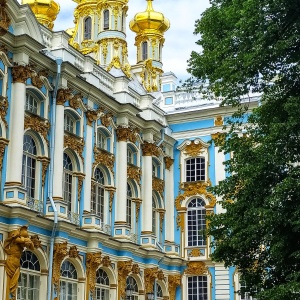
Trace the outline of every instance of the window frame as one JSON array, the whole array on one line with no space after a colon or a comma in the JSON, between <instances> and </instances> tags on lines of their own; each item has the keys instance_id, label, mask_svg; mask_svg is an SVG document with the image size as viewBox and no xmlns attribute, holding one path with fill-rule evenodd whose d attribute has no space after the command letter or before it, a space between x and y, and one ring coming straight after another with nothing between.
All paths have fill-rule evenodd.
<instances>
[{"instance_id":1,"label":"window frame","mask_svg":"<svg viewBox=\"0 0 300 300\"><path fill-rule=\"evenodd\" d=\"M35 95L27 90L26 92L25 107L25 111L36 115L40 115L40 104L41 100ZM33 104L29 103L31 101L36 103L36 108ZM31 109L33 107L36 109Z\"/></svg>"},{"instance_id":2,"label":"window frame","mask_svg":"<svg viewBox=\"0 0 300 300\"><path fill-rule=\"evenodd\" d=\"M63 187L62 192L64 201L66 202L67 206L68 212L74 212L73 198L74 196L74 189L75 183L73 162L72 159L68 153L64 152L63 155L63 183L62 181ZM69 169L65 168L65 157L66 155L69 159L71 161L67 164L71 165L71 169ZM68 187L67 191L65 188L67 183ZM68 194L68 197L66 197L66 194Z\"/></svg>"},{"instance_id":3,"label":"window frame","mask_svg":"<svg viewBox=\"0 0 300 300\"><path fill-rule=\"evenodd\" d=\"M77 300L78 298L78 273L75 266L71 261L67 260L64 260L60 268L60 281L59 283L60 287L59 300L67 300L70 295L67 293L63 295L62 292L62 282L66 283L67 291L69 286L68 284L71 284L72 286L72 290L75 286L75 294L71 293L72 299ZM76 278L66 277L65 278L62 274L62 267L67 263L74 268L74 269L72 273L73 275L75 270L76 273Z\"/></svg>"},{"instance_id":4,"label":"window frame","mask_svg":"<svg viewBox=\"0 0 300 300\"><path fill-rule=\"evenodd\" d=\"M104 222L105 214L105 174L102 169L98 166L99 167L96 167L94 171L93 184L91 202L91 213L96 215L100 217L101 221ZM99 169L99 173L100 177L96 176L96 173Z\"/></svg>"},{"instance_id":5,"label":"window frame","mask_svg":"<svg viewBox=\"0 0 300 300\"><path fill-rule=\"evenodd\" d=\"M202 181L206 181L206 175L207 171L206 160L204 156L198 156L196 157L190 157L185 159L185 182L189 182L189 183L193 182ZM191 160L194 160L194 163L189 163L193 161ZM194 172L194 175L192 175L192 172ZM199 168L196 167L199 165ZM201 167L205 166L204 167L204 168ZM190 172L190 174L187 173ZM196 173L199 172L199 174Z\"/></svg>"},{"instance_id":6,"label":"window frame","mask_svg":"<svg viewBox=\"0 0 300 300\"><path fill-rule=\"evenodd\" d=\"M85 18L83 24L84 28L83 33L84 36L83 37L84 40L90 40L92 36L92 18L89 16Z\"/></svg>"},{"instance_id":7,"label":"window frame","mask_svg":"<svg viewBox=\"0 0 300 300\"><path fill-rule=\"evenodd\" d=\"M110 13L108 9L105 9L103 12L103 29L105 30L109 30L110 28Z\"/></svg>"},{"instance_id":8,"label":"window frame","mask_svg":"<svg viewBox=\"0 0 300 300\"><path fill-rule=\"evenodd\" d=\"M110 296L109 292L110 286L110 282L109 277L106 271L101 268L99 268L96 272L96 276L95 293L95 299L106 299L108 300ZM108 282L107 284L101 283L98 282L98 278L100 278L100 275L101 275L101 278L104 279L103 274L100 274L98 273L101 271L106 275L106 280L107 278ZM102 294L102 290L103 291L105 292L103 293L107 295L104 295ZM98 291L99 293L100 298L98 298Z\"/></svg>"},{"instance_id":9,"label":"window frame","mask_svg":"<svg viewBox=\"0 0 300 300\"><path fill-rule=\"evenodd\" d=\"M188 276L187 279L187 300L191 300L196 299L193 297L197 296L197 300L201 294L199 294L200 289L199 287L200 283L199 285L200 280L198 279L202 279L202 283L203 285L203 282L206 283L206 291L205 295L202 295L201 300L208 300L209 298L209 284L208 276L206 275L200 275L196 276ZM190 288L190 283L189 281L193 278L197 280L196 283L196 288L194 287ZM195 291L196 289L197 293L196 295L194 293L190 294L190 291ZM207 281L203 281L204 277L206 280ZM196 282L194 281L195 282L190 282L192 283Z\"/></svg>"},{"instance_id":10,"label":"window frame","mask_svg":"<svg viewBox=\"0 0 300 300\"><path fill-rule=\"evenodd\" d=\"M143 61L148 59L148 43L147 41L143 41L141 45L141 56Z\"/></svg>"}]
</instances>

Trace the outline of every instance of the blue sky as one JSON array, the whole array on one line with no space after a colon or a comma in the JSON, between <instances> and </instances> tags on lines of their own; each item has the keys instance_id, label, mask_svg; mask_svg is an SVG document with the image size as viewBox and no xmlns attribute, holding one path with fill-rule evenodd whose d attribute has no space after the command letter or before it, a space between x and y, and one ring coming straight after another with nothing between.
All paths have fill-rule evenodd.
<instances>
[{"instance_id":1,"label":"blue sky","mask_svg":"<svg viewBox=\"0 0 300 300\"><path fill-rule=\"evenodd\" d=\"M185 62L189 59L191 51L198 51L201 49L195 43L200 37L193 35L195 20L200 18L202 12L209 7L209 0L153 0L153 10L161 12L170 20L171 26L169 30L165 34L165 41L163 51L163 69L165 72L172 71L180 79L185 79L189 77L188 73L186 71L187 63ZM136 48L134 45L135 34L130 31L129 26L129 22L137 12L145 11L147 4L146 0L129 0L128 4L127 29L127 40L129 56L129 61L132 65L136 63ZM54 31L69 29L68 28L74 27L73 19L74 20L73 14L76 3L71 0L55 0L61 5L60 14L55 22Z\"/></svg>"}]
</instances>

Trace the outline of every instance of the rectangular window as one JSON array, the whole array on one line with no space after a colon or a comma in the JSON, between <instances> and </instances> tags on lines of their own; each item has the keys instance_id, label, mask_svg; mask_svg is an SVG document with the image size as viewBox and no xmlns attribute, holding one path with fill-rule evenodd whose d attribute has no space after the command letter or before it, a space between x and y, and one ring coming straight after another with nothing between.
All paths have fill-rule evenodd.
<instances>
[{"instance_id":1,"label":"rectangular window","mask_svg":"<svg viewBox=\"0 0 300 300\"><path fill-rule=\"evenodd\" d=\"M188 300L208 300L208 295L207 280L207 276L194 276L192 277L188 277Z\"/></svg>"},{"instance_id":2,"label":"rectangular window","mask_svg":"<svg viewBox=\"0 0 300 300\"><path fill-rule=\"evenodd\" d=\"M165 100L165 105L169 105L173 104L173 97L166 97Z\"/></svg>"},{"instance_id":3,"label":"rectangular window","mask_svg":"<svg viewBox=\"0 0 300 300\"><path fill-rule=\"evenodd\" d=\"M196 157L198 158L194 158L186 160L186 181L188 182L201 181L205 181L205 158L201 157Z\"/></svg>"},{"instance_id":4,"label":"rectangular window","mask_svg":"<svg viewBox=\"0 0 300 300\"><path fill-rule=\"evenodd\" d=\"M131 228L132 220L131 222L132 216L132 211L131 213L132 205L131 199L127 199L126 215L126 221Z\"/></svg>"},{"instance_id":5,"label":"rectangular window","mask_svg":"<svg viewBox=\"0 0 300 300\"><path fill-rule=\"evenodd\" d=\"M163 87L163 92L167 92L171 91L171 85L169 84L164 84Z\"/></svg>"}]
</instances>

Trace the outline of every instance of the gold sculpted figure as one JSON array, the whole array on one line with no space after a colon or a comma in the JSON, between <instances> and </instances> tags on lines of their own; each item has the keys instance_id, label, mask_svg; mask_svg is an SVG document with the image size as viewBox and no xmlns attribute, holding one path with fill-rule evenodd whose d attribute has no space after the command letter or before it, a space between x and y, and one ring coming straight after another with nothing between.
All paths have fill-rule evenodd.
<instances>
[{"instance_id":1,"label":"gold sculpted figure","mask_svg":"<svg viewBox=\"0 0 300 300\"><path fill-rule=\"evenodd\" d=\"M8 236L4 243L4 249L7 255L6 264L6 273L8 277L7 280L7 293L6 299L16 299L16 289L17 289L20 272L20 261L24 248L32 250L34 249L34 245L29 236L27 230L27 226L23 226L16 230L11 231ZM9 297L11 293L11 298Z\"/></svg>"}]
</instances>

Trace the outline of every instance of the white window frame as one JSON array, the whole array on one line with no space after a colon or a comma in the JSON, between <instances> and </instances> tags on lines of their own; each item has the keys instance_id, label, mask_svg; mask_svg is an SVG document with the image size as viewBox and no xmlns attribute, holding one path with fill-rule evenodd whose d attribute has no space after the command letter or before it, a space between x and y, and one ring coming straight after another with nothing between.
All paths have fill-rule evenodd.
<instances>
[{"instance_id":1,"label":"white window frame","mask_svg":"<svg viewBox=\"0 0 300 300\"><path fill-rule=\"evenodd\" d=\"M95 300L108 300L110 299L110 295L109 291L110 283L108 275L106 271L100 268L99 268L96 273L96 277L95 294ZM106 284L102 283L105 282L108 281L108 283ZM103 275L107 275L105 279ZM98 297L99 295L100 293L100 298ZM101 271L102 273L102 274L100 273Z\"/></svg>"},{"instance_id":2,"label":"white window frame","mask_svg":"<svg viewBox=\"0 0 300 300\"><path fill-rule=\"evenodd\" d=\"M62 274L62 270L60 270L61 275L60 280L60 289L59 300L65 300L70 299L69 297L70 295L72 300L77 300L78 298L78 274L76 269L73 263L67 260L65 260L62 264L61 268L65 263L69 263L69 267L71 264L74 268L74 269L71 275L73 275L75 271L76 273L76 278L67 277L63 277ZM67 288L67 292L66 294L62 294L62 289L63 291L62 284L63 283L67 285L65 285ZM68 290L71 285L73 287L71 288L77 292L71 294L68 294Z\"/></svg>"}]
</instances>

